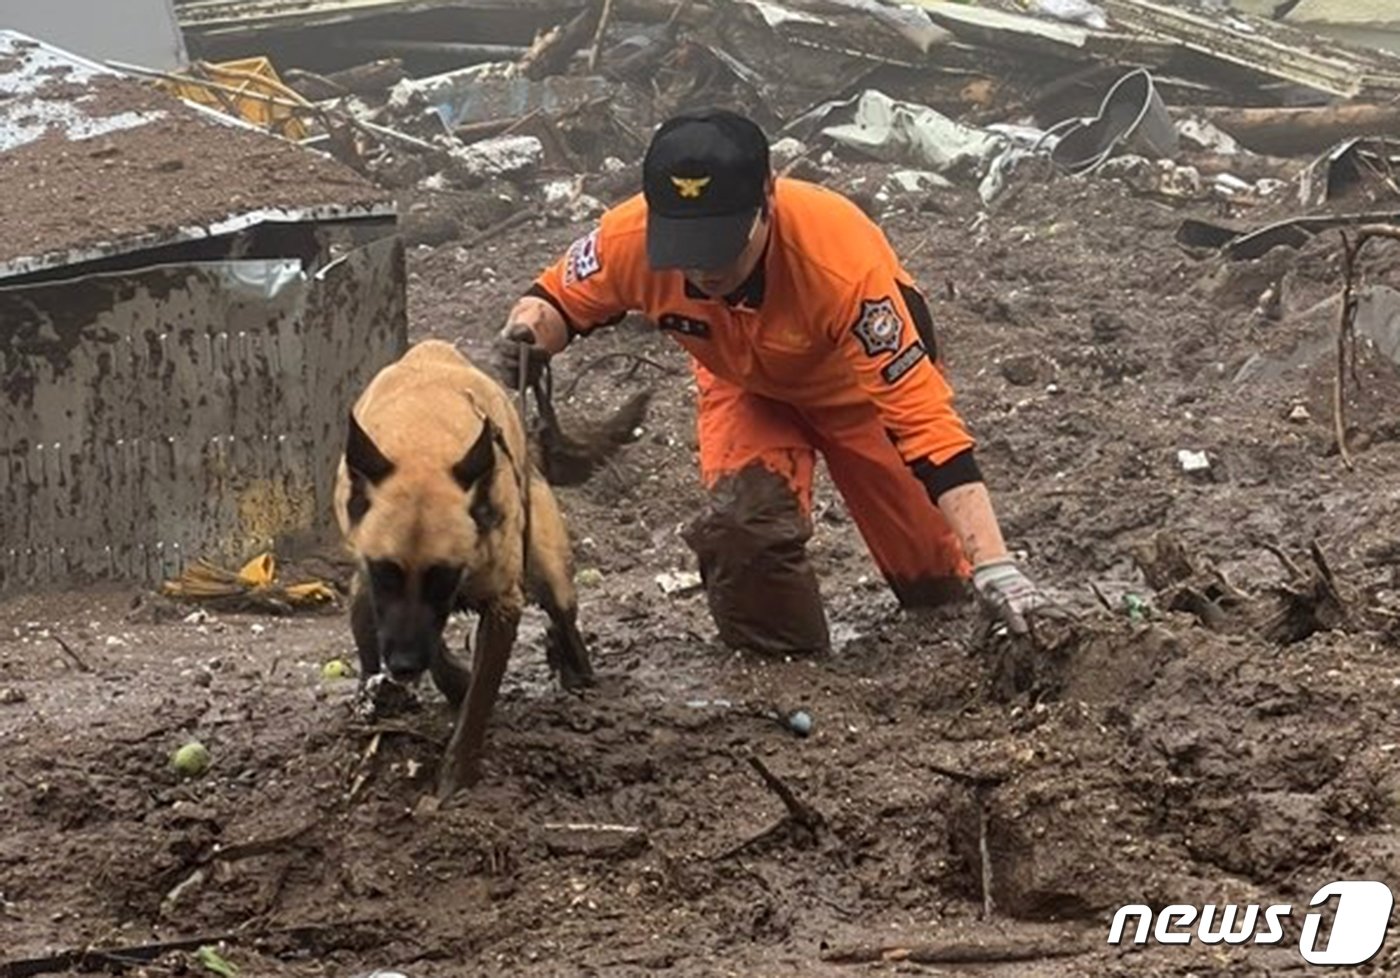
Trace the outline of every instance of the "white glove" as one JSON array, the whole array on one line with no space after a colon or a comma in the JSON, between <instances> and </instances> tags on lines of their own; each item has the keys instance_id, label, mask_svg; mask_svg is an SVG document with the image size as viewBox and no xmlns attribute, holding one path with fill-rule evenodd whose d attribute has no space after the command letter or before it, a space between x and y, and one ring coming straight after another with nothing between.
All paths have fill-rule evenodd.
<instances>
[{"instance_id":1,"label":"white glove","mask_svg":"<svg viewBox=\"0 0 1400 978\"><path fill-rule=\"evenodd\" d=\"M973 571L973 587L979 601L987 611L1004 623L1011 632L1018 635L1028 634L1027 614L1050 604L1049 600L1009 557L978 564Z\"/></svg>"}]
</instances>

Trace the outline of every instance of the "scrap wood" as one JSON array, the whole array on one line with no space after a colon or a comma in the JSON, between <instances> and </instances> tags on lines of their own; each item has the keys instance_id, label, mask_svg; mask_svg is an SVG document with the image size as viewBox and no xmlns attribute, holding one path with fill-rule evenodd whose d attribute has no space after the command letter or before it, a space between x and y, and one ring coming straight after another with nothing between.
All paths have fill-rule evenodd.
<instances>
[{"instance_id":1,"label":"scrap wood","mask_svg":"<svg viewBox=\"0 0 1400 978\"><path fill-rule=\"evenodd\" d=\"M1333 423L1340 456L1347 469L1353 469L1354 465L1346 444L1345 397L1345 377L1348 370L1348 356L1350 352L1350 367L1354 377L1355 367L1355 322L1358 306L1355 296L1356 288L1357 262L1361 253L1370 241L1380 238L1400 241L1400 225L1366 225L1357 230L1354 241L1342 230L1344 282L1339 310L1336 343L1337 355L1333 386Z\"/></svg>"},{"instance_id":2,"label":"scrap wood","mask_svg":"<svg viewBox=\"0 0 1400 978\"><path fill-rule=\"evenodd\" d=\"M821 952L820 959L824 962L836 964L861 964L885 962L905 962L919 964L963 964L1023 962L1081 956L1091 952L1087 947L1067 947L1062 944L1020 944L1010 943L988 944L954 943L889 946L854 946L829 948Z\"/></svg>"},{"instance_id":3,"label":"scrap wood","mask_svg":"<svg viewBox=\"0 0 1400 978\"><path fill-rule=\"evenodd\" d=\"M371 919L341 921L258 930L232 931L173 940L105 948L92 947L74 948L39 957L0 961L0 978L27 978L75 970L94 970L155 961L167 954L179 951L194 951L203 946L214 946L220 943L250 945L273 939L289 941L298 945L312 945L321 950L329 949L322 941L323 935L347 928L353 929L368 928L379 931L379 922Z\"/></svg>"},{"instance_id":4,"label":"scrap wood","mask_svg":"<svg viewBox=\"0 0 1400 978\"><path fill-rule=\"evenodd\" d=\"M1283 157L1315 154L1325 152L1344 140L1400 131L1400 103L1341 103L1316 107L1194 107L1182 113L1201 117L1236 139L1243 147L1258 153Z\"/></svg>"},{"instance_id":5,"label":"scrap wood","mask_svg":"<svg viewBox=\"0 0 1400 978\"><path fill-rule=\"evenodd\" d=\"M760 776L768 788L778 795L786 809L785 814L776 822L764 830L711 858L715 861L724 860L783 836L792 838L795 830L799 837L813 842L817 834L825 825L825 820L820 812L798 799L794 792L780 779L756 756L750 755L747 759L749 764Z\"/></svg>"},{"instance_id":6,"label":"scrap wood","mask_svg":"<svg viewBox=\"0 0 1400 978\"><path fill-rule=\"evenodd\" d=\"M599 63L601 52L602 43L612 17L613 7L613 0L604 0L587 62L589 72L596 72Z\"/></svg>"},{"instance_id":7,"label":"scrap wood","mask_svg":"<svg viewBox=\"0 0 1400 978\"><path fill-rule=\"evenodd\" d=\"M556 26L540 36L516 64L519 71L526 79L537 80L564 71L572 55L588 41L601 18L603 0L590 0L587 6L566 24Z\"/></svg>"},{"instance_id":8,"label":"scrap wood","mask_svg":"<svg viewBox=\"0 0 1400 978\"><path fill-rule=\"evenodd\" d=\"M72 648L63 638L54 631L50 630L50 636L57 642L64 654L75 666L80 672L91 673L94 671Z\"/></svg>"}]
</instances>

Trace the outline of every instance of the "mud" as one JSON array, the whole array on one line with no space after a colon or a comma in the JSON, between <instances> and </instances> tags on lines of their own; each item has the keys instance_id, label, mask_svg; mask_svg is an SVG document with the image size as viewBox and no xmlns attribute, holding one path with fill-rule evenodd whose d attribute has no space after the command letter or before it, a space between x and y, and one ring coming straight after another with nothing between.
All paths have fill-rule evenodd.
<instances>
[{"instance_id":1,"label":"mud","mask_svg":"<svg viewBox=\"0 0 1400 978\"><path fill-rule=\"evenodd\" d=\"M353 681L321 679L321 662L352 650L343 617L128 618L133 593L119 589L7 599L0 611L0 797L0 962L64 950L232 934L221 952L251 976L352 976L385 967L423 976L980 974L998 976L1261 976L1301 970L1298 930L1316 887L1339 878L1396 880L1400 682L1400 504L1394 363L1370 353L1350 412L1353 471L1336 455L1329 405L1339 253L1326 239L1251 271L1187 257L1171 241L1182 212L1130 197L1114 186L1067 181L1028 187L984 220L969 197L885 216L884 226L935 303L940 343L1012 546L1080 619L1042 636L1036 654L986 641L973 610L899 611L828 483L818 483L811 549L829 607L835 648L828 658L789 661L734 655L716 644L702 593L661 594L656 574L695 566L679 529L701 506L689 381L621 359L591 371L560 417L599 417L654 384L644 435L583 486L559 490L575 537L582 607L600 686L568 695L549 683L540 614L528 617L496 712L483 784L441 811L424 804L450 721L429 692L423 710L375 733L349 717ZM482 356L510 301L582 228L526 225L490 246L415 248L409 285L415 334L457 337ZM1109 947L1112 912L1127 903L1293 903L1282 945ZM1333 573L1346 615L1283 641L1257 625L1281 593L1311 594L1313 540ZM674 370L685 361L667 341L632 321L580 343L556 364L560 390L592 357L628 350ZM168 753L191 736L211 747L212 770L183 783L165 769ZM1398 249L1378 244L1365 260L1371 281L1395 284ZM1148 547L1167 530L1187 570L1154 568ZM174 952L129 973L176 974L190 952ZM1393 939L1373 963L1353 973L1395 974L1400 964ZM1077 956L959 966L949 959L1012 956L1078 952ZM801 818L754 771L753 755L791 792ZM805 739L773 719L800 708L814 720ZM1185 581L1224 617L1172 599ZM1184 472L1178 451L1205 452L1208 469ZM1282 282L1276 307L1258 300ZM57 638L93 670L81 672Z\"/></svg>"}]
</instances>

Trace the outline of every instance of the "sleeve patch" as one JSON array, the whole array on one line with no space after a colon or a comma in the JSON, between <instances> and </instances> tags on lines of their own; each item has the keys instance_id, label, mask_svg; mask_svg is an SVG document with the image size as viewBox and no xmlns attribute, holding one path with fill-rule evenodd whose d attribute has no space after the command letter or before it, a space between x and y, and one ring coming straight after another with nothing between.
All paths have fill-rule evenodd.
<instances>
[{"instance_id":1,"label":"sleeve patch","mask_svg":"<svg viewBox=\"0 0 1400 978\"><path fill-rule=\"evenodd\" d=\"M852 330L868 356L873 357L897 351L900 345L904 324L890 296L877 300L862 300L860 315Z\"/></svg>"},{"instance_id":2,"label":"sleeve patch","mask_svg":"<svg viewBox=\"0 0 1400 978\"><path fill-rule=\"evenodd\" d=\"M566 257L564 279L565 286L572 286L584 281L602 270L602 258L599 243L599 230L595 229L589 234L574 241L568 249Z\"/></svg>"},{"instance_id":3,"label":"sleeve patch","mask_svg":"<svg viewBox=\"0 0 1400 978\"><path fill-rule=\"evenodd\" d=\"M882 368L881 375L887 384L894 385L917 365L924 357L926 352L922 343L917 340L907 347Z\"/></svg>"}]
</instances>

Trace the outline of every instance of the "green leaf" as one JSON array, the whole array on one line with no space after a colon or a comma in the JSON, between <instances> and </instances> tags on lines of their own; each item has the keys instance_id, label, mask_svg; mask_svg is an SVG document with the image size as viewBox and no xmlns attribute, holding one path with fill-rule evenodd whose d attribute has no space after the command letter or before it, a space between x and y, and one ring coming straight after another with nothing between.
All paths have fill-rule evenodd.
<instances>
[{"instance_id":1,"label":"green leaf","mask_svg":"<svg viewBox=\"0 0 1400 978\"><path fill-rule=\"evenodd\" d=\"M225 978L236 978L239 969L220 956L214 947L206 945L198 948L195 955L196 959L208 970Z\"/></svg>"}]
</instances>

